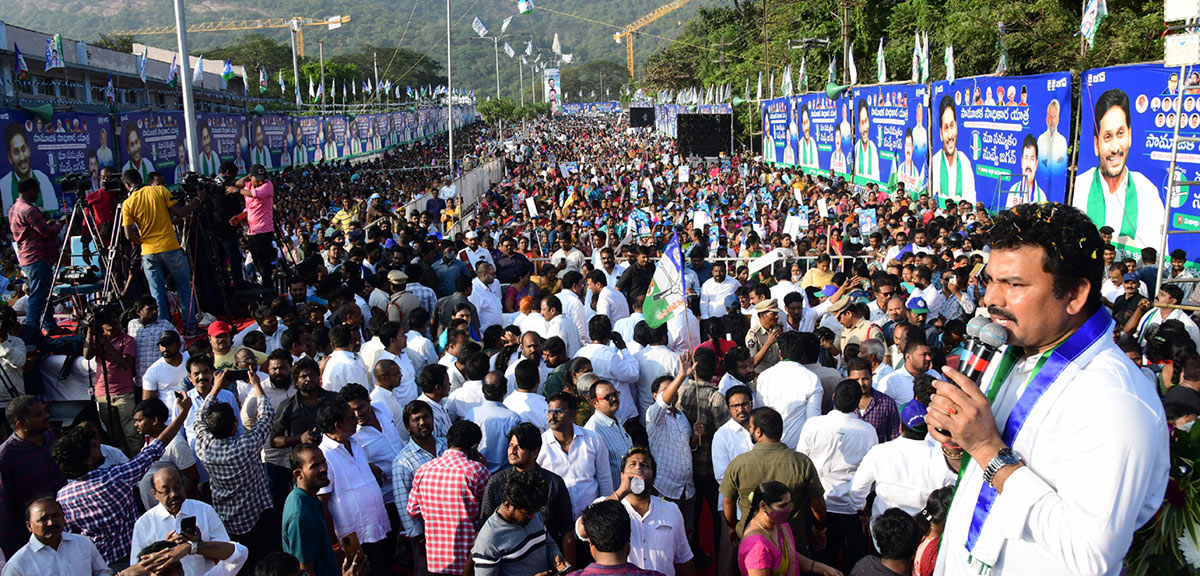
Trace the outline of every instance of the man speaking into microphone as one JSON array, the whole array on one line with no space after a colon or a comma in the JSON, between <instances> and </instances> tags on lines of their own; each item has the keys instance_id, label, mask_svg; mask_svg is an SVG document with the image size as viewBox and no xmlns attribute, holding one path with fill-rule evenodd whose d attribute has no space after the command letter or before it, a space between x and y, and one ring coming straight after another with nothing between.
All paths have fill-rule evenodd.
<instances>
[{"instance_id":1,"label":"man speaking into microphone","mask_svg":"<svg viewBox=\"0 0 1200 576\"><path fill-rule=\"evenodd\" d=\"M1008 332L1008 346L993 359L978 384L954 369L944 369L951 382L939 382L926 418L932 438L943 443L955 442L967 452L943 536L936 575L1017 574L1119 574L1134 532L1150 519L1163 501L1169 466L1168 436L1162 405L1153 387L1112 340L1113 320L1101 302L1103 244L1097 230L1083 212L1069 206L1028 203L1000 213L986 232L992 247L987 270L991 280L983 301L993 320Z\"/></svg>"}]
</instances>

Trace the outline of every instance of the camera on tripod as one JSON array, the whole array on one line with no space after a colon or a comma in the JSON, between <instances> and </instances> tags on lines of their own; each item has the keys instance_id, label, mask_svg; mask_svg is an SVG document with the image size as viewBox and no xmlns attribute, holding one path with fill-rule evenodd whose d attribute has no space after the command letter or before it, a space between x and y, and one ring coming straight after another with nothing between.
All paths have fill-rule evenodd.
<instances>
[{"instance_id":1,"label":"camera on tripod","mask_svg":"<svg viewBox=\"0 0 1200 576\"><path fill-rule=\"evenodd\" d=\"M183 201L188 202L197 197L200 191L204 190L209 197L224 194L226 186L233 186L237 179L229 179L218 176L207 176L194 172L187 172L179 186L179 190Z\"/></svg>"}]
</instances>

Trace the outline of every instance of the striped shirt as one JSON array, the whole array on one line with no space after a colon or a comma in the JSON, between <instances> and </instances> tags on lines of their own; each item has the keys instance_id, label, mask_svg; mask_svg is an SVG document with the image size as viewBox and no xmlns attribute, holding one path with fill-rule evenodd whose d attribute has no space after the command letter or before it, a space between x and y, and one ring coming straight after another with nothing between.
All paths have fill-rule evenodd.
<instances>
[{"instance_id":1,"label":"striped shirt","mask_svg":"<svg viewBox=\"0 0 1200 576\"><path fill-rule=\"evenodd\" d=\"M483 525L471 551L476 576L524 576L541 573L555 568L555 559L560 553L553 539L549 537L540 516L534 515L525 526L510 523L497 513L492 515Z\"/></svg>"},{"instance_id":2,"label":"striped shirt","mask_svg":"<svg viewBox=\"0 0 1200 576\"><path fill-rule=\"evenodd\" d=\"M599 412L594 412L587 422L584 427L598 434L608 449L609 455L609 464L614 486L620 486L620 466L622 458L633 447L631 437L625 429L613 419Z\"/></svg>"}]
</instances>

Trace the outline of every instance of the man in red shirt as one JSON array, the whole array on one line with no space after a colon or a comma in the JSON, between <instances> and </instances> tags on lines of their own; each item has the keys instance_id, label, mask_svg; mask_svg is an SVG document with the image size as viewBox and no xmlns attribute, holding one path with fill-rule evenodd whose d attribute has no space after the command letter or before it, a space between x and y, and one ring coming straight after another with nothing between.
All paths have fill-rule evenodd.
<instances>
[{"instance_id":1,"label":"man in red shirt","mask_svg":"<svg viewBox=\"0 0 1200 576\"><path fill-rule=\"evenodd\" d=\"M482 438L482 430L474 423L464 419L452 424L447 434L448 447L443 454L418 468L414 476L407 506L407 514L423 517L425 527L427 564L430 574L464 574L477 531L480 504L490 475L476 448Z\"/></svg>"},{"instance_id":2,"label":"man in red shirt","mask_svg":"<svg viewBox=\"0 0 1200 576\"><path fill-rule=\"evenodd\" d=\"M53 266L59 255L58 238L62 223L48 223L37 205L41 194L40 185L36 178L26 178L18 183L18 197L9 212L10 227L17 250L18 261L27 280L28 301L25 323L28 328L35 330L40 326L49 336L64 332L54 321L52 314L44 314L53 284Z\"/></svg>"},{"instance_id":3,"label":"man in red shirt","mask_svg":"<svg viewBox=\"0 0 1200 576\"><path fill-rule=\"evenodd\" d=\"M135 394L139 388L134 381L134 368L137 345L135 339L125 334L117 315L109 311L101 311L94 322L88 326L83 348L83 357L88 360L97 359L94 388L100 416L106 427L114 437L113 445L123 450L131 457L137 454L145 443L137 433L133 419L136 401Z\"/></svg>"}]
</instances>

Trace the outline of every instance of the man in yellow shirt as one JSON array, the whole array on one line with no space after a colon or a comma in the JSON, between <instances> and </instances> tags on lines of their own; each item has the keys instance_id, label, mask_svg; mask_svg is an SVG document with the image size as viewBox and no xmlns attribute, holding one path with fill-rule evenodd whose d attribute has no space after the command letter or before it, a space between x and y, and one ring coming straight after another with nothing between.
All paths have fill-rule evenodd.
<instances>
[{"instance_id":1,"label":"man in yellow shirt","mask_svg":"<svg viewBox=\"0 0 1200 576\"><path fill-rule=\"evenodd\" d=\"M352 199L348 196L341 198L342 210L335 214L332 220L331 225L341 230L343 234L348 234L351 230L351 224L357 222L361 224L360 218L362 198Z\"/></svg>"},{"instance_id":2,"label":"man in yellow shirt","mask_svg":"<svg viewBox=\"0 0 1200 576\"><path fill-rule=\"evenodd\" d=\"M122 181L129 194L122 207L122 224L126 238L141 249L144 270L152 295L158 304L159 318L170 319L167 294L166 275L170 273L176 284L181 305L182 333L186 335L191 334L195 327L195 321L190 267L186 256L182 250L172 224L172 218L184 218L197 209L206 196L202 187L198 193L198 198L185 206L178 205L164 186L145 186L140 172L130 169L122 173Z\"/></svg>"}]
</instances>

